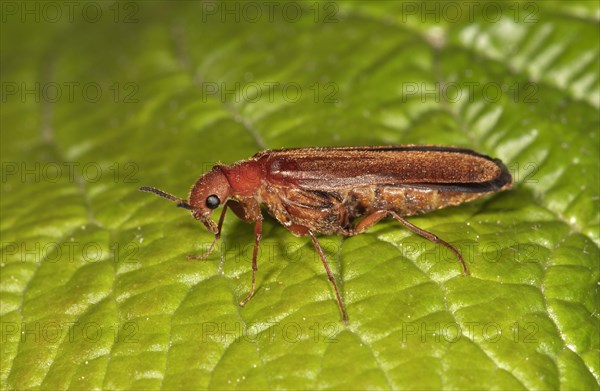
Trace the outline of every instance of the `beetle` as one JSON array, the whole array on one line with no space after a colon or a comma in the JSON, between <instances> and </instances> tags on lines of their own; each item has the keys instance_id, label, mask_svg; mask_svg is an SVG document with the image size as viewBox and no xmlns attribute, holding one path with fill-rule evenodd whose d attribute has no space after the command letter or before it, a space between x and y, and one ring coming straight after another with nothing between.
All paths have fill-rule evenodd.
<instances>
[{"instance_id":1,"label":"beetle","mask_svg":"<svg viewBox=\"0 0 600 391\"><path fill-rule=\"evenodd\" d=\"M400 145L392 146L290 148L259 152L251 158L229 165L218 164L197 180L186 200L148 186L139 188L175 202L177 206L190 210L193 217L203 223L215 237L207 252L187 259L204 259L210 254L219 238L226 211L230 209L243 221L254 223L254 240L251 289L239 304L243 307L255 293L258 249L262 234L262 221L261 204L265 205L266 211L296 236L310 236L334 290L342 320L347 323L347 315L334 277L315 234L353 236L363 232L384 218L391 217L415 233L450 249L460 261L464 275L469 274L466 264L456 248L432 233L415 226L404 218L476 199L488 194L507 189L512 185L512 178L507 168L500 160L463 148L429 145ZM223 208L217 224L211 218L212 212L222 204Z\"/></svg>"}]
</instances>

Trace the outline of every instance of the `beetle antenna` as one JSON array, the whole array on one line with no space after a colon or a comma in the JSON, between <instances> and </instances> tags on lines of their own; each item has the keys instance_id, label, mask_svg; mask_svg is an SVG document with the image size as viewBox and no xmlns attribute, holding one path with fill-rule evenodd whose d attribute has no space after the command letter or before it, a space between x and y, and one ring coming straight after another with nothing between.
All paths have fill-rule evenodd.
<instances>
[{"instance_id":1,"label":"beetle antenna","mask_svg":"<svg viewBox=\"0 0 600 391\"><path fill-rule=\"evenodd\" d=\"M172 201L177 202L177 206L180 207L190 210L193 209L191 205L186 201L171 194L165 192L153 187L145 186L141 186L139 190L152 193L164 198L168 199Z\"/></svg>"}]
</instances>

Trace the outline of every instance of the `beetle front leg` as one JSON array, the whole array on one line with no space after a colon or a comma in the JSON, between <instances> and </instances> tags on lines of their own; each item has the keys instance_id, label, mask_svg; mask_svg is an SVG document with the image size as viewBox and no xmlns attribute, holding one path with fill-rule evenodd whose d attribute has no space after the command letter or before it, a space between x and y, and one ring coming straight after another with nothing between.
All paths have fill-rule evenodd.
<instances>
[{"instance_id":1,"label":"beetle front leg","mask_svg":"<svg viewBox=\"0 0 600 391\"><path fill-rule=\"evenodd\" d=\"M226 202L224 206L219 219L217 232L212 243L209 248L204 254L200 255L188 255L187 258L189 260L202 260L208 257L213 250L216 243L220 238L222 226L223 224L225 215L228 207L232 201Z\"/></svg>"},{"instance_id":2,"label":"beetle front leg","mask_svg":"<svg viewBox=\"0 0 600 391\"><path fill-rule=\"evenodd\" d=\"M209 256L218 240L221 238L221 227L223 227L223 221L225 221L225 212L227 212L227 208L231 208L231 209L236 216L243 220L247 219L246 218L246 213L243 205L238 202L233 200L228 200L225 204L217 225L217 233L215 234L215 238L208 249L204 254L200 255L188 255L186 259L203 259Z\"/></svg>"},{"instance_id":3,"label":"beetle front leg","mask_svg":"<svg viewBox=\"0 0 600 391\"><path fill-rule=\"evenodd\" d=\"M253 253L252 264L252 277L251 288L249 292L243 300L239 303L242 307L253 297L255 290L255 286L257 267L257 260L260 241L262 234L262 218L256 221L254 229L255 240Z\"/></svg>"},{"instance_id":4,"label":"beetle front leg","mask_svg":"<svg viewBox=\"0 0 600 391\"><path fill-rule=\"evenodd\" d=\"M211 252L212 252L217 241L220 239L222 226L224 221L225 216L228 206L239 218L244 219L246 214L242 205L236 201L229 199L225 204L221 213L218 223L217 232L211 245L205 253L201 255L188 255L187 258L188 259L202 260L209 256Z\"/></svg>"}]
</instances>

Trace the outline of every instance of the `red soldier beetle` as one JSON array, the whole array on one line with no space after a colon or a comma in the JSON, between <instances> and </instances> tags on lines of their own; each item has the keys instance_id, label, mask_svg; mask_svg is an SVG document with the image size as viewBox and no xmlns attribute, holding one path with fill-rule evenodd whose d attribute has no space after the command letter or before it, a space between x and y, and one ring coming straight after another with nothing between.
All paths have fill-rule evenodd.
<instances>
[{"instance_id":1,"label":"red soldier beetle","mask_svg":"<svg viewBox=\"0 0 600 391\"><path fill-rule=\"evenodd\" d=\"M221 234L221 229L227 209L231 209L239 218L247 222L254 222L254 244L251 289L239 305L244 306L254 294L257 268L257 257L262 231L262 215L260 205L264 204L267 211L295 236L309 235L317 251L334 289L342 320L347 323L347 315L336 282L315 234L354 236L363 232L384 218L390 216L415 233L450 249L460 261L465 275L470 273L461 255L455 247L431 233L415 226L404 218L472 200L509 188L512 183L512 178L505 165L500 161L467 149L441 146L419 145L402 145L397 146L296 148L262 151L251 158L228 166L219 164L198 179L191 191L187 201L152 187L141 187L140 190L150 192L177 203L178 207L189 209L195 219L200 220L215 237L206 254L187 257L190 259L204 259L211 253ZM224 205L217 224L211 219L212 211L220 205Z\"/></svg>"}]
</instances>

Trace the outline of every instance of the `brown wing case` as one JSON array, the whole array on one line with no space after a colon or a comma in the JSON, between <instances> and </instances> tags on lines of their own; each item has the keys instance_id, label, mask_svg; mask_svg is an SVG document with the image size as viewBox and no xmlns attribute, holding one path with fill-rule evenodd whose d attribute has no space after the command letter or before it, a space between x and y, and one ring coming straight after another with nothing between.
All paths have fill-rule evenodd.
<instances>
[{"instance_id":1,"label":"brown wing case","mask_svg":"<svg viewBox=\"0 0 600 391\"><path fill-rule=\"evenodd\" d=\"M353 188L372 185L381 185L424 188L460 192L485 192L496 191L511 184L512 178L505 165L500 161L467 149L439 146L406 145L402 146L298 148L263 151L253 157L264 164L270 181L284 185L288 184L307 189L331 190Z\"/></svg>"}]
</instances>

